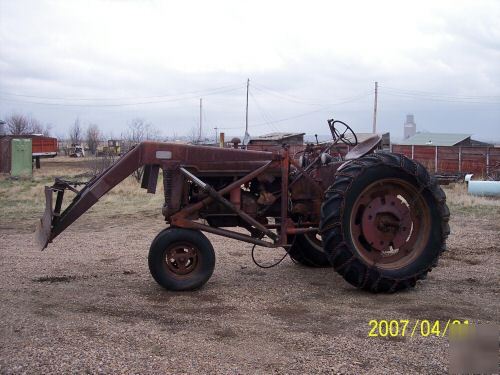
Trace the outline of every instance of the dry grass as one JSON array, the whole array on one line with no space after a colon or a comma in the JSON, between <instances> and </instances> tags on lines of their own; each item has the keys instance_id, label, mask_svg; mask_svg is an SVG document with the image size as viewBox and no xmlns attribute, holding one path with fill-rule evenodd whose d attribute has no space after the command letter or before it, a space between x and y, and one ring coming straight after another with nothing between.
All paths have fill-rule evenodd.
<instances>
[{"instance_id":1,"label":"dry grass","mask_svg":"<svg viewBox=\"0 0 500 375\"><path fill-rule=\"evenodd\" d=\"M24 180L13 180L6 175L0 176L0 227L11 227L19 224L34 223L44 210L45 203L44 186L52 184L55 177L61 177L72 180L86 180L80 175L88 173L92 170L96 162L94 158L79 159L66 157L55 157L57 158L43 160L41 170L35 170L32 179ZM160 175L157 194L153 195L146 193L132 176L126 179L107 194L90 210L91 214L101 217L132 216L161 216L161 207L163 203L162 183ZM448 185L444 187L447 197L447 201L452 213L464 213L468 214L493 216L500 214L500 199L472 196L467 193L465 183ZM71 201L73 194L68 191L65 200L66 205Z\"/></svg>"},{"instance_id":2,"label":"dry grass","mask_svg":"<svg viewBox=\"0 0 500 375\"><path fill-rule=\"evenodd\" d=\"M467 187L465 183L456 183L443 187L447 197L447 202L452 212L461 212L475 214L481 214L494 216L500 214L500 198L483 197L470 195L467 191Z\"/></svg>"},{"instance_id":3,"label":"dry grass","mask_svg":"<svg viewBox=\"0 0 500 375\"><path fill-rule=\"evenodd\" d=\"M31 227L42 214L45 206L44 186L53 184L55 177L61 177L65 179L84 181L89 179L80 175L87 174L91 171L94 160L90 158L80 159L65 157L57 157L53 159L43 160L41 170L35 170L31 179L12 179L7 175L0 175L0 228ZM130 177L123 181L102 198L89 212L94 215L114 217L118 215L125 216L129 215L156 216L161 214L163 199L161 188L162 182L160 177L157 194L153 195L140 188L140 184L134 178ZM65 205L70 204L74 194L68 190L65 194Z\"/></svg>"},{"instance_id":4,"label":"dry grass","mask_svg":"<svg viewBox=\"0 0 500 375\"><path fill-rule=\"evenodd\" d=\"M115 214L127 215L144 214L150 216L156 216L161 214L161 208L164 200L162 192L162 179L160 175L158 183L157 194L148 194L145 190L140 188L140 184L132 177L129 177L119 184L101 199L98 205L94 206L92 211L102 215Z\"/></svg>"}]
</instances>

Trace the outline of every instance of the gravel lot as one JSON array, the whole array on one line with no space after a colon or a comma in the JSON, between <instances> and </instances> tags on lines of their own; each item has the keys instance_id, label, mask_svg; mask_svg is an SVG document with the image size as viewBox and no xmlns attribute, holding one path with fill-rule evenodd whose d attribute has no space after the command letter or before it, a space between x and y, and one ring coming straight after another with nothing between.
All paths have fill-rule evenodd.
<instances>
[{"instance_id":1,"label":"gravel lot","mask_svg":"<svg viewBox=\"0 0 500 375\"><path fill-rule=\"evenodd\" d=\"M42 253L35 249L30 230L4 224L0 232L1 263L0 282L0 373L265 373L438 373L448 371L448 339L432 337L367 338L369 319L469 319L473 321L498 323L499 223L497 219L458 213L452 217L452 235L449 240L449 250L427 280L411 291L392 295L373 295L353 289L330 269L310 269L296 265L287 258L280 266L267 270L259 269L250 261L250 245L210 235L217 254L217 265L213 276L203 289L195 292L173 293L162 290L152 279L147 268L147 251L151 240L162 227L160 218L141 215L112 218L108 226L103 218L91 212L85 215ZM259 248L258 258L265 263L278 259L282 252Z\"/></svg>"}]
</instances>

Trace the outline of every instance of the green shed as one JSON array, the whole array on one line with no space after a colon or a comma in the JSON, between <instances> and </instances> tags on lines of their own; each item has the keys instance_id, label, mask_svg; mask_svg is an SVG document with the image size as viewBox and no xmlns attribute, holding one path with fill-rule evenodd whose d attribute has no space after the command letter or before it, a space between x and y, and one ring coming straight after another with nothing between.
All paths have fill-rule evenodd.
<instances>
[{"instance_id":1,"label":"green shed","mask_svg":"<svg viewBox=\"0 0 500 375\"><path fill-rule=\"evenodd\" d=\"M12 139L11 146L11 176L25 176L27 177L32 175L32 140L27 138L22 139Z\"/></svg>"}]
</instances>

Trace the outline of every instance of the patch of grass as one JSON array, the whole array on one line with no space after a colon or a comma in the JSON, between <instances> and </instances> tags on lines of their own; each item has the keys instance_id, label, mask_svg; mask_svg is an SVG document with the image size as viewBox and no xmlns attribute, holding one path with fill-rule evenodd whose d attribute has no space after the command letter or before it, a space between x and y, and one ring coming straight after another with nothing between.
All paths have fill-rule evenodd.
<instances>
[{"instance_id":1,"label":"patch of grass","mask_svg":"<svg viewBox=\"0 0 500 375\"><path fill-rule=\"evenodd\" d=\"M0 175L0 228L32 228L38 219L43 213L45 206L44 186L53 184L56 176L71 180L85 181L89 178L83 178L79 176L90 171L88 166L93 161L64 157L58 157L42 161L42 168L34 171L32 179L12 179L7 175ZM161 174L158 183L157 194L148 194L133 177L128 177L100 199L89 212L100 217L145 216L161 215L161 209L163 201ZM70 190L65 192L63 209L69 205L75 196Z\"/></svg>"},{"instance_id":2,"label":"patch of grass","mask_svg":"<svg viewBox=\"0 0 500 375\"><path fill-rule=\"evenodd\" d=\"M43 160L41 169L35 170L32 179L10 179L8 175L0 176L0 228L10 228L21 225L34 224L44 211L45 204L44 185L52 185L55 177L62 177L69 180L87 180L79 176L90 171L95 160L90 158L78 159L66 157L55 157L57 158ZM105 195L101 199L88 213L101 218L116 218L126 216L130 216L138 218L146 216L160 216L163 203L162 177L160 173L156 194L147 194L145 190L140 188L140 184L132 177L127 178ZM467 193L466 184L458 183L443 187L447 197L447 201L452 215L456 214L493 217L500 216L500 199L472 196ZM67 191L64 199L65 207L71 202L74 196L73 192Z\"/></svg>"},{"instance_id":3,"label":"patch of grass","mask_svg":"<svg viewBox=\"0 0 500 375\"><path fill-rule=\"evenodd\" d=\"M491 216L500 215L500 199L492 197L483 197L470 195L467 191L467 187L465 183L455 183L443 187L447 197L447 203L452 213L456 213Z\"/></svg>"}]
</instances>

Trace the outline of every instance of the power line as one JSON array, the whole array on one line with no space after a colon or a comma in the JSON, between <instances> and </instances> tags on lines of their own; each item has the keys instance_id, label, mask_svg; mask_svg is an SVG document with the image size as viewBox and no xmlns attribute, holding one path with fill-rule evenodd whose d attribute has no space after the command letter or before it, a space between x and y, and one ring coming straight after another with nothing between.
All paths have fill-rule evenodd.
<instances>
[{"instance_id":1,"label":"power line","mask_svg":"<svg viewBox=\"0 0 500 375\"><path fill-rule=\"evenodd\" d=\"M271 127L274 131L280 131L278 127L277 127L273 124L273 120L270 117L264 110L260 105L255 97L251 91L250 94L250 95L254 102L258 110L260 115L264 122L265 123Z\"/></svg>"},{"instance_id":2,"label":"power line","mask_svg":"<svg viewBox=\"0 0 500 375\"><path fill-rule=\"evenodd\" d=\"M495 104L500 105L500 101L496 102L479 101L463 100L458 100L448 99L436 97L430 97L418 96L407 94L402 94L387 92L382 92L386 95L397 97L407 98L412 99L416 99L432 101L445 102L451 103L472 104Z\"/></svg>"},{"instance_id":3,"label":"power line","mask_svg":"<svg viewBox=\"0 0 500 375\"><path fill-rule=\"evenodd\" d=\"M31 104L52 106L73 107L120 107L142 105L163 103L194 99L199 98L199 95L193 95L184 97L172 98L163 100L149 101L126 103L98 104L85 104L63 103L59 103L43 102L23 100L18 100L5 98L1 98L2 101ZM202 96L217 95L223 93L231 92L239 90L243 88L243 86L239 87L225 90L222 90L206 93Z\"/></svg>"},{"instance_id":4,"label":"power line","mask_svg":"<svg viewBox=\"0 0 500 375\"><path fill-rule=\"evenodd\" d=\"M151 96L121 97L96 97L92 98L84 97L54 97L42 96L23 94L19 94L10 92L0 91L0 94L5 95L11 96L32 98L44 100L58 100L81 101L104 100L133 100L150 99L161 98L176 97L195 94L198 95L203 93L208 92L223 90L233 88L239 88L243 85L239 84L231 85L213 88L199 90L180 93L172 94L167 94Z\"/></svg>"},{"instance_id":5,"label":"power line","mask_svg":"<svg viewBox=\"0 0 500 375\"><path fill-rule=\"evenodd\" d=\"M427 91L417 90L404 89L391 87L389 86L382 86L384 88L388 90L390 90L398 92L403 92L416 95L439 96L452 98L463 99L479 99L496 98L500 98L500 95L488 95L476 96L478 95L473 96L469 95L465 96L452 95L441 93Z\"/></svg>"},{"instance_id":6,"label":"power line","mask_svg":"<svg viewBox=\"0 0 500 375\"><path fill-rule=\"evenodd\" d=\"M244 146L248 136L248 121L249 109L248 105L249 93L249 86L250 80L251 79L247 78L246 91L246 103L245 122L245 133L243 139L243 144Z\"/></svg>"},{"instance_id":7,"label":"power line","mask_svg":"<svg viewBox=\"0 0 500 375\"><path fill-rule=\"evenodd\" d=\"M212 118L207 117L207 112L210 112L208 111L207 110L207 105L204 105L202 110L203 124L205 124L205 128L209 128L213 127L213 121L211 120Z\"/></svg>"},{"instance_id":8,"label":"power line","mask_svg":"<svg viewBox=\"0 0 500 375\"><path fill-rule=\"evenodd\" d=\"M373 123L372 131L375 135L376 131L377 111L378 101L378 82L375 82L374 95L374 104Z\"/></svg>"},{"instance_id":9,"label":"power line","mask_svg":"<svg viewBox=\"0 0 500 375\"><path fill-rule=\"evenodd\" d=\"M305 105L319 106L320 104L310 102L301 98L296 97L280 93L260 85L254 84L254 88L259 91L263 93L265 93L274 96L283 100L286 100L294 103L307 104Z\"/></svg>"},{"instance_id":10,"label":"power line","mask_svg":"<svg viewBox=\"0 0 500 375\"><path fill-rule=\"evenodd\" d=\"M328 106L314 110L305 112L295 115L289 117L283 118L269 122L265 122L261 123L253 124L252 127L268 126L271 124L275 124L307 116L313 114L325 111L329 111L333 110L332 106L336 106L349 103L360 100L372 95L374 93L371 92L360 95L335 103L333 103ZM230 130L235 129L241 129L245 126L239 126L237 127L226 127L222 128Z\"/></svg>"},{"instance_id":11,"label":"power line","mask_svg":"<svg viewBox=\"0 0 500 375\"><path fill-rule=\"evenodd\" d=\"M438 93L434 93L421 91L416 91L399 89L382 86L382 93L390 96L401 97L425 100L446 102L455 103L482 104L500 104L500 100L496 101L485 101L479 99L498 98L495 96L456 96Z\"/></svg>"},{"instance_id":12,"label":"power line","mask_svg":"<svg viewBox=\"0 0 500 375\"><path fill-rule=\"evenodd\" d=\"M320 108L319 109L302 113L300 114L285 118L280 119L272 122L274 123L274 124L306 116L312 114L324 111L332 110L332 108L329 108L330 106L326 107ZM372 95L371 91L369 94L365 94L354 97L334 104L330 104L333 106L345 104L359 100ZM258 126L259 124L255 125L253 126Z\"/></svg>"},{"instance_id":13,"label":"power line","mask_svg":"<svg viewBox=\"0 0 500 375\"><path fill-rule=\"evenodd\" d=\"M268 88L260 84L253 84L254 88L261 92L272 95L281 99L296 103L306 104L308 105L322 107L330 105L336 105L336 103L332 103L326 102L322 99L302 98L299 97L281 93ZM372 92L370 91L363 91L363 92L353 97L338 98L339 101L354 99L356 99L359 95L370 94L371 96Z\"/></svg>"},{"instance_id":14,"label":"power line","mask_svg":"<svg viewBox=\"0 0 500 375\"><path fill-rule=\"evenodd\" d=\"M3 101L52 106L73 107L119 107L172 102L199 98L199 93L205 92L203 96L215 95L240 90L246 86L241 85L224 86L218 88L194 91L188 93L173 95L142 97L142 99L153 98L161 98L166 97L167 99L161 100L126 103L85 104L44 102L24 100L18 100L7 98L2 98ZM321 107L314 110L283 118L274 121L261 106L255 96L251 92L250 94L261 114L263 122L251 125L255 127L268 126L279 131L279 129L276 124L324 111L332 110L332 106L341 105L357 101L364 98L372 95L371 91L361 93L357 95L340 99L335 103L331 103L323 106L317 103L309 103L303 99L296 97L279 93L258 84L257 90L263 93L273 95L289 101L300 102ZM29 95L0 92L2 94L13 95L23 97L32 97L47 100L114 100L119 98L70 98L52 98ZM245 127L239 126L237 127L221 127L218 129L241 129ZM129 98L123 97L119 99L140 99L141 97ZM200 115L206 118L206 111Z\"/></svg>"},{"instance_id":15,"label":"power line","mask_svg":"<svg viewBox=\"0 0 500 375\"><path fill-rule=\"evenodd\" d=\"M203 112L202 107L202 98L200 98L200 103L199 112L199 129L198 142L202 141L201 140L202 132L202 121L203 117L202 112Z\"/></svg>"}]
</instances>

